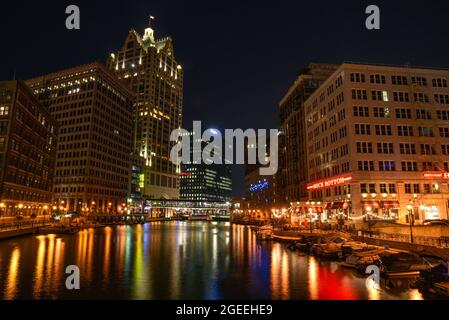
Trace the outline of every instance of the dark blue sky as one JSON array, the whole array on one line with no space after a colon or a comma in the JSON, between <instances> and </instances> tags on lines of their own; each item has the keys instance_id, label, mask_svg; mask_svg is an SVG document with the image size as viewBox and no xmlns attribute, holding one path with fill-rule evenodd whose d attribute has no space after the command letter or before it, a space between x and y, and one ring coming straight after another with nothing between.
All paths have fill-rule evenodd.
<instances>
[{"instance_id":1,"label":"dark blue sky","mask_svg":"<svg viewBox=\"0 0 449 320\"><path fill-rule=\"evenodd\" d=\"M142 32L147 23L149 13L157 18L153 24L157 37L171 35L174 40L176 57L185 68L185 97L184 118L186 128L195 120L202 120L219 128L275 128L279 125L277 105L300 69L311 62L324 62L337 63L348 61L422 66L449 67L449 0L418 1L404 0L376 1L345 0L337 1L235 1L231 0L187 1L77 1L17 1L1 1L0 8L1 48L0 79L11 79L15 69L17 77L23 79L95 60L104 60L108 54L122 45L130 27ZM75 4L81 8L81 31L69 31L65 29L65 6ZM365 8L372 3L381 8L381 31L368 31L365 27ZM242 193L242 168L235 168L235 194Z\"/></svg>"}]
</instances>

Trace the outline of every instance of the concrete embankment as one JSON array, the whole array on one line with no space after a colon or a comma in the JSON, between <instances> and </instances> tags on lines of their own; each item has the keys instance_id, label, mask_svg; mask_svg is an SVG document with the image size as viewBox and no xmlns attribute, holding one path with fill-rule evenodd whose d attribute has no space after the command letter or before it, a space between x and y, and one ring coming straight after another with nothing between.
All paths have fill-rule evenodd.
<instances>
[{"instance_id":1,"label":"concrete embankment","mask_svg":"<svg viewBox=\"0 0 449 320\"><path fill-rule=\"evenodd\" d=\"M23 236L30 235L37 233L38 229L39 228L33 227L35 228L28 228L18 229L2 231L0 233L0 240L6 239Z\"/></svg>"}]
</instances>

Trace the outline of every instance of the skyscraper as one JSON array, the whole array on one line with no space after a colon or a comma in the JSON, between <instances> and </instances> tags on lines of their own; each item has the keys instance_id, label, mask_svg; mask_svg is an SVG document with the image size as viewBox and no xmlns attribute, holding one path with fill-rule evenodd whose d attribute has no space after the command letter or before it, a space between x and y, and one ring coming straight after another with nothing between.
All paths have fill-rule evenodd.
<instances>
[{"instance_id":1,"label":"skyscraper","mask_svg":"<svg viewBox=\"0 0 449 320\"><path fill-rule=\"evenodd\" d=\"M57 127L56 123L44 106L35 98L31 91L22 81L2 81L0 85L0 199L0 216L22 214L26 215L47 213L51 204L52 187L56 150L56 140Z\"/></svg>"},{"instance_id":2,"label":"skyscraper","mask_svg":"<svg viewBox=\"0 0 449 320\"><path fill-rule=\"evenodd\" d=\"M129 89L100 63L91 63L32 79L28 83L38 98L48 109L59 125L58 146L54 184L54 199L58 208L68 211L102 213L111 213L120 212L126 202L129 190L132 122L132 94Z\"/></svg>"},{"instance_id":3,"label":"skyscraper","mask_svg":"<svg viewBox=\"0 0 449 320\"><path fill-rule=\"evenodd\" d=\"M317 64L313 63L299 73L298 77L288 91L279 104L280 109L281 125L280 147L279 154L280 166L277 177L277 185L279 189L278 193L282 200L289 202L307 199L308 195L307 190L308 169L307 154L306 150L307 146L304 103L307 99L338 67L338 65L322 64Z\"/></svg>"},{"instance_id":4,"label":"skyscraper","mask_svg":"<svg viewBox=\"0 0 449 320\"><path fill-rule=\"evenodd\" d=\"M190 132L191 139L191 154L190 152L191 162L181 164L180 197L183 200L202 201L229 202L232 198L232 172L231 165L227 164L222 153L221 148L216 148L215 152L220 153L219 155L223 162L223 164L212 164L208 165L202 162L198 163L194 160L194 154L198 152L202 154L202 147L200 150L196 150L193 145L193 132ZM201 139L201 146L203 147L207 144Z\"/></svg>"},{"instance_id":5,"label":"skyscraper","mask_svg":"<svg viewBox=\"0 0 449 320\"><path fill-rule=\"evenodd\" d=\"M141 190L143 196L154 199L175 199L179 197L179 178L180 168L170 162L170 150L173 145L170 141L170 135L172 131L181 127L182 121L183 91L183 69L176 61L174 53L173 42L170 37L159 39L155 38L153 29L148 27L145 31L143 36L131 29L121 49L117 52L111 54L107 62L108 68L128 83L134 94L134 111L133 150L134 154L144 159L143 177L144 181Z\"/></svg>"}]
</instances>

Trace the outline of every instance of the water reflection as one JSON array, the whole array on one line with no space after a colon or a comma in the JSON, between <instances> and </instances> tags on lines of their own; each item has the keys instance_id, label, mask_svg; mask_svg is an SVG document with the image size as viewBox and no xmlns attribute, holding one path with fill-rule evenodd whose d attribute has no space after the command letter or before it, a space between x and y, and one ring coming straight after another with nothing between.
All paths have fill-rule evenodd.
<instances>
[{"instance_id":1,"label":"water reflection","mask_svg":"<svg viewBox=\"0 0 449 320\"><path fill-rule=\"evenodd\" d=\"M219 223L193 222L174 222L170 223L158 223L134 226L121 226L85 230L74 236L34 236L0 242L0 297L4 299L221 299L339 299L343 300L354 299L423 299L422 295L416 290L403 290L399 292L390 292L384 288L380 290L366 289L365 278L345 269L341 269L337 263L318 260L314 257L303 256L288 250L283 244L257 241L255 235L248 227ZM73 264L79 266L81 273L81 291L70 291L65 289L65 267Z\"/></svg>"}]
</instances>

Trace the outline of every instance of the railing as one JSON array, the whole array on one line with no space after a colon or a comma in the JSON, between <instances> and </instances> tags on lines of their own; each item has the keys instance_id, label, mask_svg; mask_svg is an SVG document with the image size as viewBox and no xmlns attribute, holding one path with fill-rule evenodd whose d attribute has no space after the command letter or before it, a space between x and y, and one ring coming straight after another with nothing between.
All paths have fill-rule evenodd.
<instances>
[{"instance_id":1,"label":"railing","mask_svg":"<svg viewBox=\"0 0 449 320\"><path fill-rule=\"evenodd\" d=\"M370 238L375 239L387 240L400 242L411 243L411 236L406 234L395 234L385 233L373 231L362 231L362 237ZM413 236L413 244L425 245L443 248L449 248L449 237L437 237L417 236Z\"/></svg>"},{"instance_id":2,"label":"railing","mask_svg":"<svg viewBox=\"0 0 449 320\"><path fill-rule=\"evenodd\" d=\"M49 223L48 221L42 220L31 221L27 220L28 221L21 221L4 223L0 223L0 232L3 231L10 231L24 229L29 228L42 227L48 225Z\"/></svg>"}]
</instances>

